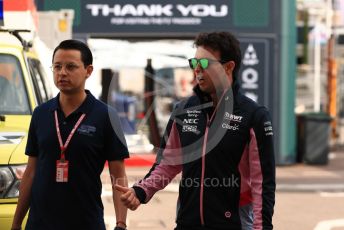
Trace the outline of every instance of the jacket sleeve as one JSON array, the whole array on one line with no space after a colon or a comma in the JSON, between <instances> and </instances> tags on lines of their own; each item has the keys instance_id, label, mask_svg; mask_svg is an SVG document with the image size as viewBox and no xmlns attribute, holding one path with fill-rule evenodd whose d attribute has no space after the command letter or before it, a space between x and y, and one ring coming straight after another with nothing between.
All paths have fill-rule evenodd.
<instances>
[{"instance_id":1,"label":"jacket sleeve","mask_svg":"<svg viewBox=\"0 0 344 230\"><path fill-rule=\"evenodd\" d=\"M181 156L181 146L178 131L176 126L176 122L171 119L167 126L162 142L160 149L158 151L156 163L152 167L147 175L140 181L132 186L136 194L141 203L147 203L153 196L156 192L165 188L182 169Z\"/></svg>"},{"instance_id":2,"label":"jacket sleeve","mask_svg":"<svg viewBox=\"0 0 344 230\"><path fill-rule=\"evenodd\" d=\"M274 210L275 198L275 190L276 186L275 179L275 164L273 140L273 132L271 120L267 108L260 108L254 113L252 129L250 131L249 156L250 177L251 183L252 201L254 217L253 225L255 230L262 229L272 229L272 218Z\"/></svg>"}]
</instances>

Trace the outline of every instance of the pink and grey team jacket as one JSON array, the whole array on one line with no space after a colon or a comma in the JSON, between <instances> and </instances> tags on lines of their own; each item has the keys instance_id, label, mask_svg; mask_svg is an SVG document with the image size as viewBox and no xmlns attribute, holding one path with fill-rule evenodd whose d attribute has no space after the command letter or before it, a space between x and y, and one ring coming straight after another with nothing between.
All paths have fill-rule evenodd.
<instances>
[{"instance_id":1,"label":"pink and grey team jacket","mask_svg":"<svg viewBox=\"0 0 344 230\"><path fill-rule=\"evenodd\" d=\"M174 111L168 124L156 162L144 179L134 185L134 189L141 203L147 203L157 191L162 189L175 178L178 173L182 173L179 185L179 192L178 209L176 221L178 229L246 229L242 224L242 218L249 219L239 210L244 207L250 207L253 214L252 229L272 229L272 218L275 199L275 165L273 143L273 132L270 117L266 108L259 105L242 94L236 86L222 94L221 99L215 109L210 99L196 86L194 90L195 94L186 100L179 103Z\"/></svg>"}]
</instances>

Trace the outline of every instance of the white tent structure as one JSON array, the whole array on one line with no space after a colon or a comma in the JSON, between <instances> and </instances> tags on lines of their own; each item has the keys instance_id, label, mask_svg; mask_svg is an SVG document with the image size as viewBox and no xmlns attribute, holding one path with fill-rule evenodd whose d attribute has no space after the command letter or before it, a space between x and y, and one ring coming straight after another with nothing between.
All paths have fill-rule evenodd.
<instances>
[{"instance_id":1,"label":"white tent structure","mask_svg":"<svg viewBox=\"0 0 344 230\"><path fill-rule=\"evenodd\" d=\"M165 40L143 41L133 42L126 40L94 39L89 39L88 43L94 55L94 72L93 77L88 80L87 87L93 91L95 95L99 95L101 91L101 84L100 69L109 68L120 73L120 84L122 88L128 89L137 92L144 88L144 69L147 63L147 59L152 59L152 64L154 69L165 68L170 68L187 67L188 63L187 59L194 56L195 49L193 45L192 41L173 40Z\"/></svg>"}]
</instances>

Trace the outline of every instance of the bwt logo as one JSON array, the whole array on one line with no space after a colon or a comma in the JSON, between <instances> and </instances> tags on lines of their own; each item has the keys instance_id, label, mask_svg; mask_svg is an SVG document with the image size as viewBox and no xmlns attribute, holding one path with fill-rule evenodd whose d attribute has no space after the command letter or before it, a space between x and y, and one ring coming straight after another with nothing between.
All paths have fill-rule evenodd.
<instances>
[{"instance_id":1,"label":"bwt logo","mask_svg":"<svg viewBox=\"0 0 344 230\"><path fill-rule=\"evenodd\" d=\"M227 112L225 112L225 119L236 122L241 122L243 117L241 116L234 115Z\"/></svg>"},{"instance_id":2,"label":"bwt logo","mask_svg":"<svg viewBox=\"0 0 344 230\"><path fill-rule=\"evenodd\" d=\"M179 4L175 5L171 4L164 5L158 4L141 4L137 5L129 4L122 5L118 4L115 4L111 6L107 4L87 4L86 9L91 11L91 16L97 16L101 15L105 17L108 16L114 16L118 17L129 16L143 16L152 17L156 16L158 17L163 16L170 17L175 16L174 13L178 12L184 17L190 17L188 16L199 17L224 17L228 15L228 5L221 5L221 6L201 4L185 5ZM176 9L176 12L173 10Z\"/></svg>"}]
</instances>

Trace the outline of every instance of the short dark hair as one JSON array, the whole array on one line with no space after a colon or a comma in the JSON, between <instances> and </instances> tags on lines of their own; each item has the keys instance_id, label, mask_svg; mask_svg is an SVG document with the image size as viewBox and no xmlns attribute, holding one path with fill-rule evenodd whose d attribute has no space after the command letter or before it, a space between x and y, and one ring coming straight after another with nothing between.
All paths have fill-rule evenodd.
<instances>
[{"instance_id":1,"label":"short dark hair","mask_svg":"<svg viewBox=\"0 0 344 230\"><path fill-rule=\"evenodd\" d=\"M55 55L55 54L59 49L68 50L76 50L80 51L81 55L81 59L85 67L86 67L92 64L93 62L93 58L92 53L89 47L84 43L78 40L70 39L69 40L65 40L60 43L55 49L53 53L53 60Z\"/></svg>"},{"instance_id":2,"label":"short dark hair","mask_svg":"<svg viewBox=\"0 0 344 230\"><path fill-rule=\"evenodd\" d=\"M235 67L233 71L233 81L235 80L237 75L240 68L241 63L242 59L240 47L240 43L234 35L228 32L212 32L210 33L201 33L195 38L194 45L197 47L202 46L211 48L215 51L219 51L221 56L221 61L235 61Z\"/></svg>"}]
</instances>

